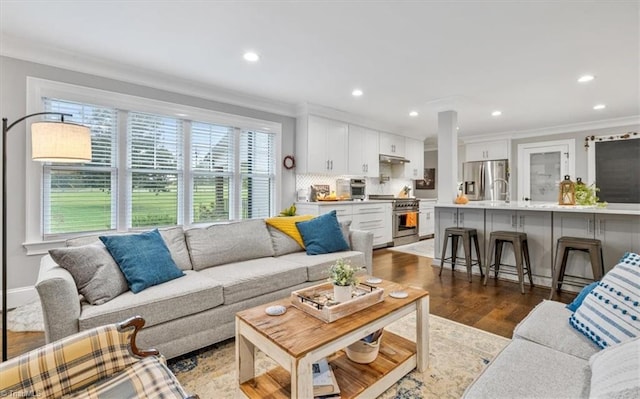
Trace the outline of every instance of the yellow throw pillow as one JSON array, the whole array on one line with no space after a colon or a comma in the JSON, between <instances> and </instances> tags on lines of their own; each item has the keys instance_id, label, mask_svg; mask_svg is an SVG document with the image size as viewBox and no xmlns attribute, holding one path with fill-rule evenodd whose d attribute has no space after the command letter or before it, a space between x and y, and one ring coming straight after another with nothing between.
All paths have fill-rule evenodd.
<instances>
[{"instance_id":1,"label":"yellow throw pillow","mask_svg":"<svg viewBox=\"0 0 640 399\"><path fill-rule=\"evenodd\" d=\"M292 238L303 248L305 247L302 237L296 225L296 222L306 221L310 220L315 217L311 215L301 215L299 216L295 216L275 217L266 219L265 222L269 225L281 231L286 234Z\"/></svg>"}]
</instances>

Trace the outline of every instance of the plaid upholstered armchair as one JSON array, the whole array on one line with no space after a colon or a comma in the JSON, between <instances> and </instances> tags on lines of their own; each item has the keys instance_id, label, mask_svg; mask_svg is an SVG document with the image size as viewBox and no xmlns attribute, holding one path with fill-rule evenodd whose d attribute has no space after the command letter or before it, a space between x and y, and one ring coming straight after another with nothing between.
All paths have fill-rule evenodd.
<instances>
[{"instance_id":1,"label":"plaid upholstered armchair","mask_svg":"<svg viewBox=\"0 0 640 399\"><path fill-rule=\"evenodd\" d=\"M135 336L144 324L144 320L138 316L117 324L108 325L81 332L54 342L0 364L0 397L88 398L92 399L117 398L199 398L186 393L171 371L167 368L165 359L156 350L142 351L136 347Z\"/></svg>"}]
</instances>

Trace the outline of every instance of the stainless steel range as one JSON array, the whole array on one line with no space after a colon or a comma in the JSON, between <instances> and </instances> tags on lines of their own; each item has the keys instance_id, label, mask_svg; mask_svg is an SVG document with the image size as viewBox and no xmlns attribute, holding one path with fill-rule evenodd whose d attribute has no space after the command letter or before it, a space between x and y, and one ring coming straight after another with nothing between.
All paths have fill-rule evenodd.
<instances>
[{"instance_id":1,"label":"stainless steel range","mask_svg":"<svg viewBox=\"0 0 640 399\"><path fill-rule=\"evenodd\" d=\"M392 201L393 221L393 229L392 234L394 246L407 244L419 241L419 200L414 198L399 198L392 195L369 195L369 200L385 200Z\"/></svg>"}]
</instances>

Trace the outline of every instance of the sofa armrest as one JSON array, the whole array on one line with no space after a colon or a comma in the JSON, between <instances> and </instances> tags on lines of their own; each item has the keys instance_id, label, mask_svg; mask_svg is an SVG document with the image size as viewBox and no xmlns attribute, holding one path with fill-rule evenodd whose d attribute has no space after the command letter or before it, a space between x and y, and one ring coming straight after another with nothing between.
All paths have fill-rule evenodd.
<instances>
[{"instance_id":1,"label":"sofa armrest","mask_svg":"<svg viewBox=\"0 0 640 399\"><path fill-rule=\"evenodd\" d=\"M354 251L359 251L364 253L365 259L365 264L367 271L368 275L373 275L372 266L373 237L373 233L365 231L357 230L350 230L350 237L351 249Z\"/></svg>"},{"instance_id":2,"label":"sofa armrest","mask_svg":"<svg viewBox=\"0 0 640 399\"><path fill-rule=\"evenodd\" d=\"M75 283L72 276L68 271L57 265L49 255L45 255L41 260L38 278L35 286L39 295L42 307L45 331L45 338L47 343L55 341L78 332L79 330L79 319L81 312L80 297Z\"/></svg>"}]
</instances>

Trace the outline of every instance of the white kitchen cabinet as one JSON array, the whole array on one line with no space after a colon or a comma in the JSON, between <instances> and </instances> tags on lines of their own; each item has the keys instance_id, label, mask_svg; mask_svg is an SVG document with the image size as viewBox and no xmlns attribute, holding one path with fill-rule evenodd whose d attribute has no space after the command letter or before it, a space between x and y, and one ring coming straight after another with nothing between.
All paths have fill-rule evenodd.
<instances>
[{"instance_id":1,"label":"white kitchen cabinet","mask_svg":"<svg viewBox=\"0 0 640 399\"><path fill-rule=\"evenodd\" d=\"M405 156L405 137L392 134L388 133L380 132L379 135L379 150L381 154L399 156Z\"/></svg>"},{"instance_id":2,"label":"white kitchen cabinet","mask_svg":"<svg viewBox=\"0 0 640 399\"><path fill-rule=\"evenodd\" d=\"M549 286L551 278L551 268L553 256L552 227L552 212L545 212L517 210L498 210L486 209L486 227L487 251L490 251L490 232L495 231L515 231L527 233L527 238L534 284L538 283L535 279ZM501 264L515 265L515 258L512 245L506 243L503 248ZM505 275L504 276L517 281L517 276Z\"/></svg>"},{"instance_id":3,"label":"white kitchen cabinet","mask_svg":"<svg viewBox=\"0 0 640 399\"><path fill-rule=\"evenodd\" d=\"M424 144L422 141L409 138L405 138L405 156L410 162L404 165L405 170L404 173L404 177L415 180L420 180L424 178Z\"/></svg>"},{"instance_id":4,"label":"white kitchen cabinet","mask_svg":"<svg viewBox=\"0 0 640 399\"><path fill-rule=\"evenodd\" d=\"M347 174L348 138L348 124L346 123L312 115L298 117L296 137L297 173Z\"/></svg>"},{"instance_id":5,"label":"white kitchen cabinet","mask_svg":"<svg viewBox=\"0 0 640 399\"><path fill-rule=\"evenodd\" d=\"M298 215L313 215L315 216L331 212L332 210L336 210L336 215L339 222L352 221L353 213L352 203L341 203L337 204L317 202L300 202L296 204Z\"/></svg>"},{"instance_id":6,"label":"white kitchen cabinet","mask_svg":"<svg viewBox=\"0 0 640 399\"><path fill-rule=\"evenodd\" d=\"M435 233L435 221L434 202L421 200L419 207L419 237L422 238L434 235Z\"/></svg>"},{"instance_id":7,"label":"white kitchen cabinet","mask_svg":"<svg viewBox=\"0 0 640 399\"><path fill-rule=\"evenodd\" d=\"M356 230L369 231L373 233L373 245L376 247L387 246L392 240L392 207L391 203L384 203L362 204L355 203L353 206L353 212L351 229Z\"/></svg>"},{"instance_id":8,"label":"white kitchen cabinet","mask_svg":"<svg viewBox=\"0 0 640 399\"><path fill-rule=\"evenodd\" d=\"M373 245L377 247L386 247L392 240L392 206L391 202L374 202L370 203L364 202L338 203L308 202L300 202L296 204L298 214L322 215L335 209L339 222L351 221L351 229L356 230L371 231L373 234Z\"/></svg>"},{"instance_id":9,"label":"white kitchen cabinet","mask_svg":"<svg viewBox=\"0 0 640 399\"><path fill-rule=\"evenodd\" d=\"M477 231L480 250L480 258L484 266L485 240L485 209L466 209L447 207L435 207L435 240L434 244L435 258L434 264L440 264L445 229L448 227L460 227L475 228ZM463 246L459 244L457 255L461 259L464 264L464 253ZM446 251L445 257L451 257L451 240L449 240ZM476 258L475 249L472 249L472 259ZM479 273L478 266L474 266L472 271ZM446 263L445 267L451 265Z\"/></svg>"},{"instance_id":10,"label":"white kitchen cabinet","mask_svg":"<svg viewBox=\"0 0 640 399\"><path fill-rule=\"evenodd\" d=\"M487 160L508 159L509 155L509 140L496 140L494 141L471 143L465 145L465 161L482 161Z\"/></svg>"},{"instance_id":11,"label":"white kitchen cabinet","mask_svg":"<svg viewBox=\"0 0 640 399\"><path fill-rule=\"evenodd\" d=\"M379 135L377 131L354 125L349 125L348 142L348 174L370 177L379 177Z\"/></svg>"}]
</instances>

